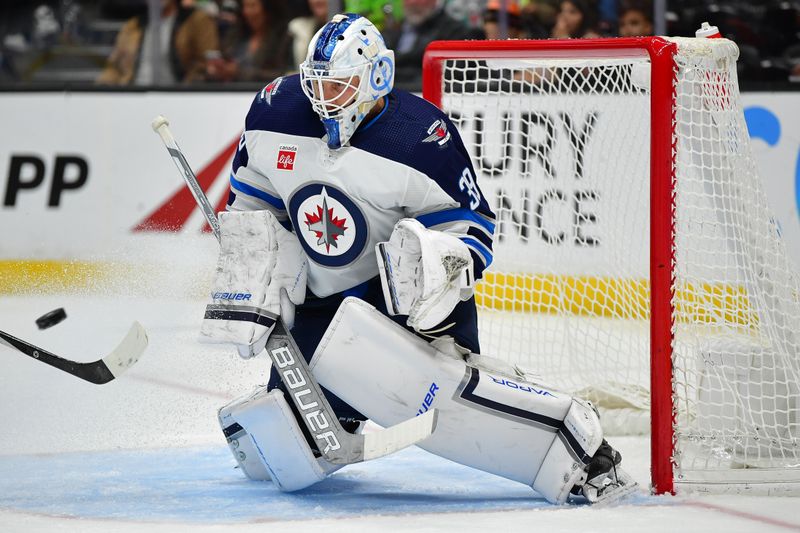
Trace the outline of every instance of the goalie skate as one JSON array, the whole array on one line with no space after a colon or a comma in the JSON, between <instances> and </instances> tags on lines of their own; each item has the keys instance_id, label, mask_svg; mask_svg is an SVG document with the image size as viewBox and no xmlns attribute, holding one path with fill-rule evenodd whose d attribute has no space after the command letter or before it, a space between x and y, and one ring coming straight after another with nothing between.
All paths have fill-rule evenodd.
<instances>
[{"instance_id":1,"label":"goalie skate","mask_svg":"<svg viewBox=\"0 0 800 533\"><path fill-rule=\"evenodd\" d=\"M628 473L617 467L605 475L599 480L587 481L582 488L582 493L591 504L595 505L607 505L615 503L623 499L636 492L638 484Z\"/></svg>"},{"instance_id":2,"label":"goalie skate","mask_svg":"<svg viewBox=\"0 0 800 533\"><path fill-rule=\"evenodd\" d=\"M595 505L607 505L618 501L635 492L638 484L629 474L620 468L621 454L610 446L604 439L603 442L587 467L587 480L582 484L576 484L571 493L577 495L582 495L591 503Z\"/></svg>"}]
</instances>

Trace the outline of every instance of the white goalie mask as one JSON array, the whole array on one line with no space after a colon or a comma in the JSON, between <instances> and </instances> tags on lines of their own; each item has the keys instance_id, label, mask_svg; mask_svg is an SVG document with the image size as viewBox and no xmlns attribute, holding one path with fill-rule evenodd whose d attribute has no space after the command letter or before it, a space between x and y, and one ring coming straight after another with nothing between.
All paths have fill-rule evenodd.
<instances>
[{"instance_id":1,"label":"white goalie mask","mask_svg":"<svg viewBox=\"0 0 800 533\"><path fill-rule=\"evenodd\" d=\"M380 33L368 19L356 14L338 14L317 32L309 44L306 60L300 65L301 85L314 110L320 117L327 133L327 144L332 149L337 149L346 144L363 120L379 99L391 92L394 79L394 52L387 49Z\"/></svg>"}]
</instances>

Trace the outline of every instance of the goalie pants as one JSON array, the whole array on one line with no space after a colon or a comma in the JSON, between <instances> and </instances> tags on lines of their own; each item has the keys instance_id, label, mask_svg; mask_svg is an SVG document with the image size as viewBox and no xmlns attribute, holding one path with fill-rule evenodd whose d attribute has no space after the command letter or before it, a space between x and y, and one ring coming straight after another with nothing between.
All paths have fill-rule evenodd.
<instances>
[{"instance_id":1,"label":"goalie pants","mask_svg":"<svg viewBox=\"0 0 800 533\"><path fill-rule=\"evenodd\" d=\"M367 302L388 317L383 296L379 276L371 280L342 293L323 298L314 298L309 294L304 304L296 308L295 322L291 332L306 361L310 361L318 345L344 298L354 296ZM406 316L395 316L390 318L407 329L427 340L446 335L452 336L458 344L473 353L480 353L477 322L477 313L474 297L464 302L460 302L449 316L442 323L442 328L438 328L429 334L419 334L406 326ZM354 428L358 421L367 420L365 416L332 393L323 387L323 392L337 416L342 422L345 429L351 429L349 421ZM277 388L287 393L277 372L273 367L268 384L268 391ZM289 402L290 407L295 411L293 403Z\"/></svg>"}]
</instances>

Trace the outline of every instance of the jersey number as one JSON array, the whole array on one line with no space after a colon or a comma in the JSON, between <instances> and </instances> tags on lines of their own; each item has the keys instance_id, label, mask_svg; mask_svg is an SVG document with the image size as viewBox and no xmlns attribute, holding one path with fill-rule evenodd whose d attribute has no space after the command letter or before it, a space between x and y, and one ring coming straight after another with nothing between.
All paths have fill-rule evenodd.
<instances>
[{"instance_id":1,"label":"jersey number","mask_svg":"<svg viewBox=\"0 0 800 533\"><path fill-rule=\"evenodd\" d=\"M480 190L479 190L474 178L468 167L463 170L463 171L459 181L459 189L470 197L470 207L473 211L479 206L481 198Z\"/></svg>"}]
</instances>

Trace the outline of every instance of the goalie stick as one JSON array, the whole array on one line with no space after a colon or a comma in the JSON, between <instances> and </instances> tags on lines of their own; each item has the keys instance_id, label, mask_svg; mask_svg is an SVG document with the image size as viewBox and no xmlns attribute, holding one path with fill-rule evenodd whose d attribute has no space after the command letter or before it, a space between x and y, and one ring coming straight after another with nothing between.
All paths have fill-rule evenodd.
<instances>
[{"instance_id":1,"label":"goalie stick","mask_svg":"<svg viewBox=\"0 0 800 533\"><path fill-rule=\"evenodd\" d=\"M390 427L366 434L353 434L344 430L313 375L282 318L278 316L265 348L274 366L278 370L290 398L300 414L303 422L315 440L324 458L331 463L345 465L377 458L393 453L429 437L436 428L438 412L434 409ZM218 241L220 237L219 223L211 205L198 183L195 175L169 129L166 117L158 116L152 122L151 127L159 135L202 211Z\"/></svg>"},{"instance_id":2,"label":"goalie stick","mask_svg":"<svg viewBox=\"0 0 800 533\"><path fill-rule=\"evenodd\" d=\"M185 182L203 213L217 240L220 241L220 231L219 224L213 209L207 197L198 182L195 174L191 168L168 127L169 123L165 117L160 115L152 121L151 125L153 129L160 137L177 168L181 174Z\"/></svg>"},{"instance_id":3,"label":"goalie stick","mask_svg":"<svg viewBox=\"0 0 800 533\"><path fill-rule=\"evenodd\" d=\"M45 350L2 331L0 331L0 344L16 350L44 363L89 382L96 384L105 384L117 378L131 366L136 363L148 344L148 340L145 330L141 324L134 322L124 339L110 354L94 362L82 363L65 359Z\"/></svg>"}]
</instances>

